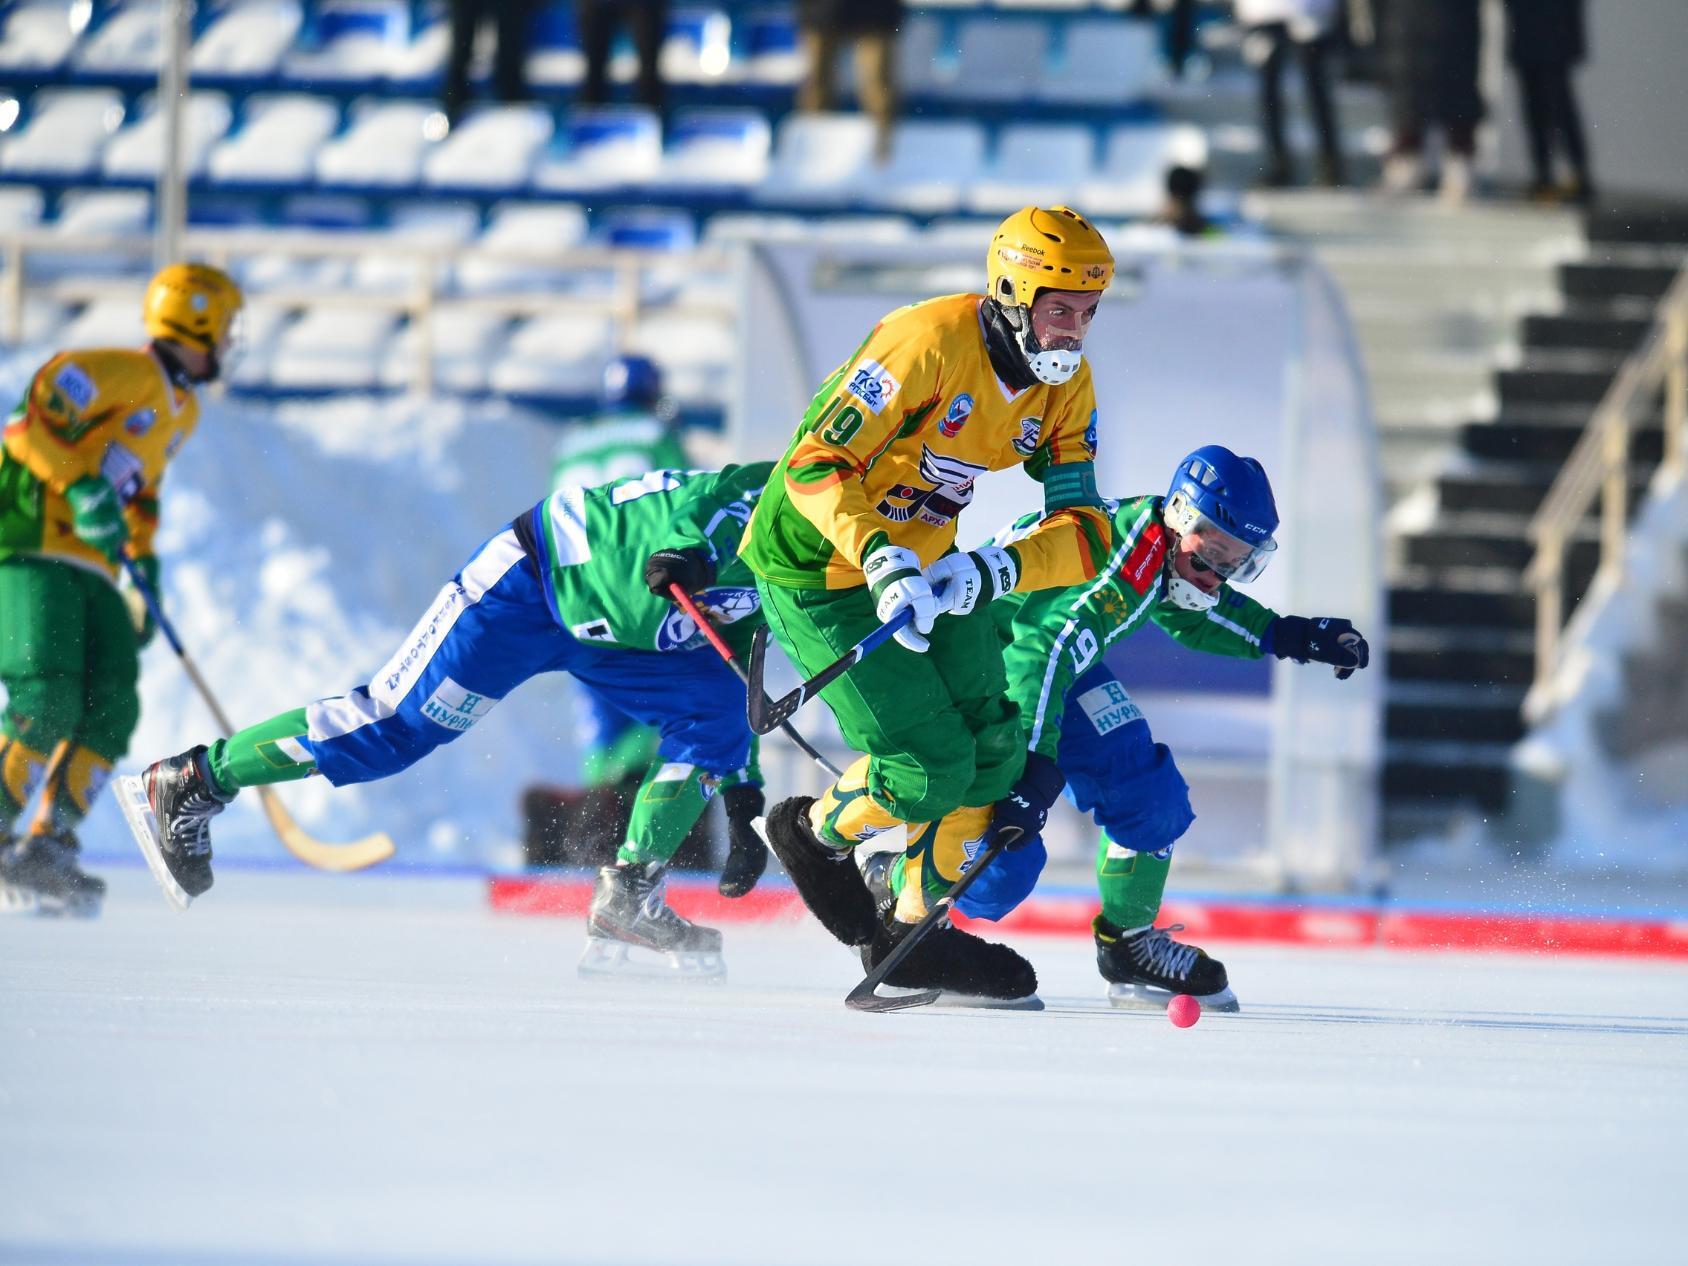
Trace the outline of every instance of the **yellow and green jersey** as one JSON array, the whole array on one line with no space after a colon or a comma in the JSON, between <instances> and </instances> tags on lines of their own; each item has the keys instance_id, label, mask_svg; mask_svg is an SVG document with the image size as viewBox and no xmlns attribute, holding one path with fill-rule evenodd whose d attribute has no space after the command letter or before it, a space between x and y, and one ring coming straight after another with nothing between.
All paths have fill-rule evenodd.
<instances>
[{"instance_id":1,"label":"yellow and green jersey","mask_svg":"<svg viewBox=\"0 0 1688 1266\"><path fill-rule=\"evenodd\" d=\"M0 459L0 558L15 553L38 554L92 569L115 579L116 566L75 534L65 488L92 474L105 477L122 501L133 557L150 555L158 518L158 489L166 465L197 426L199 404L194 391L174 385L163 362L149 349L103 349L60 353L38 370L23 400L5 422Z\"/></svg>"},{"instance_id":2,"label":"yellow and green jersey","mask_svg":"<svg viewBox=\"0 0 1688 1266\"><path fill-rule=\"evenodd\" d=\"M1088 364L1062 386L1035 385L1014 393L999 380L990 363L980 316L981 295L961 294L926 300L884 317L855 355L822 384L756 508L740 554L760 578L799 589L845 589L863 585L862 559L886 542L913 550L927 566L953 548L958 514L972 499L978 476L1021 464L1045 485L1046 512L1037 527L1014 542L1021 591L1079 583L1094 576L1105 558L1108 523L1095 491L1096 408Z\"/></svg>"}]
</instances>

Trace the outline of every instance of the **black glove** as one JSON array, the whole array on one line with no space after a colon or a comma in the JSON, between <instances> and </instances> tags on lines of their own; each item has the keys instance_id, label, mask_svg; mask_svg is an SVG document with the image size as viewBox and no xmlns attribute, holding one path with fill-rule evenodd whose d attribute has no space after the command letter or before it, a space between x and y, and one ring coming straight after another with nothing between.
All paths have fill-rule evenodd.
<instances>
[{"instance_id":1,"label":"black glove","mask_svg":"<svg viewBox=\"0 0 1688 1266\"><path fill-rule=\"evenodd\" d=\"M651 594L670 600L669 586L676 583L689 594L696 594L714 582L716 575L715 565L704 550L694 548L658 550L648 558L644 567L644 580Z\"/></svg>"},{"instance_id":2,"label":"black glove","mask_svg":"<svg viewBox=\"0 0 1688 1266\"><path fill-rule=\"evenodd\" d=\"M1369 645L1348 619L1334 617L1309 618L1296 616L1280 616L1269 625L1262 643L1267 652L1281 658L1294 659L1297 663L1318 662L1335 666L1337 679L1344 680L1369 664Z\"/></svg>"},{"instance_id":3,"label":"black glove","mask_svg":"<svg viewBox=\"0 0 1688 1266\"><path fill-rule=\"evenodd\" d=\"M1049 810L1064 788L1066 780L1053 760L1034 751L1028 752L1024 772L1005 797L997 801L993 807L992 829L995 836L1007 836L1006 851L1015 851L1028 845L1038 838L1046 822Z\"/></svg>"},{"instance_id":4,"label":"black glove","mask_svg":"<svg viewBox=\"0 0 1688 1266\"><path fill-rule=\"evenodd\" d=\"M752 824L753 819L765 813L765 799L761 786L741 783L725 789L721 794L729 831L729 852L718 883L718 891L725 897L741 897L753 889L766 867L768 849Z\"/></svg>"}]
</instances>

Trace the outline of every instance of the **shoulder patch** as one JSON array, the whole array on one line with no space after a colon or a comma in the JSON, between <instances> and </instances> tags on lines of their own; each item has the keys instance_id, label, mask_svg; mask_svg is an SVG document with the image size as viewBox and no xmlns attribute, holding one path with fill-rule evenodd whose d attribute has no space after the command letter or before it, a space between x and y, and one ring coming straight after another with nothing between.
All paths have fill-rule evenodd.
<instances>
[{"instance_id":1,"label":"shoulder patch","mask_svg":"<svg viewBox=\"0 0 1688 1266\"><path fill-rule=\"evenodd\" d=\"M1020 435L1011 440L1012 448L1023 457L1029 458L1036 450L1040 440L1043 422L1041 417L1027 417L1020 422Z\"/></svg>"},{"instance_id":2,"label":"shoulder patch","mask_svg":"<svg viewBox=\"0 0 1688 1266\"><path fill-rule=\"evenodd\" d=\"M97 394L96 385L88 373L75 363L67 363L60 368L54 380L54 386L79 410L85 410L91 405Z\"/></svg>"},{"instance_id":3,"label":"shoulder patch","mask_svg":"<svg viewBox=\"0 0 1688 1266\"><path fill-rule=\"evenodd\" d=\"M1098 410L1092 409L1083 439L1084 445L1092 462L1096 459L1098 448Z\"/></svg>"},{"instance_id":4,"label":"shoulder patch","mask_svg":"<svg viewBox=\"0 0 1688 1266\"><path fill-rule=\"evenodd\" d=\"M846 385L846 389L877 416L900 390L900 383L892 374L876 361L865 359L857 364Z\"/></svg>"},{"instance_id":5,"label":"shoulder patch","mask_svg":"<svg viewBox=\"0 0 1688 1266\"><path fill-rule=\"evenodd\" d=\"M1137 543L1121 565L1120 576L1139 596L1145 594L1159 581L1166 554L1165 529L1158 523L1151 523L1145 527Z\"/></svg>"},{"instance_id":6,"label":"shoulder patch","mask_svg":"<svg viewBox=\"0 0 1688 1266\"><path fill-rule=\"evenodd\" d=\"M150 408L143 408L130 415L124 425L126 432L131 435L137 437L143 436L154 427L157 418L156 411Z\"/></svg>"}]
</instances>

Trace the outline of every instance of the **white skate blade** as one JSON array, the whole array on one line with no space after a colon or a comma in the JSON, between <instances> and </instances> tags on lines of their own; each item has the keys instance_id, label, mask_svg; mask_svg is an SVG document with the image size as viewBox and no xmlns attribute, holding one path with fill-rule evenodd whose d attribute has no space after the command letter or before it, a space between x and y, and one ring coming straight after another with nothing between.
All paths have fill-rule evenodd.
<instances>
[{"instance_id":1,"label":"white skate blade","mask_svg":"<svg viewBox=\"0 0 1688 1266\"><path fill-rule=\"evenodd\" d=\"M9 884L0 884L0 914L22 917L32 916L41 913L39 895L34 890Z\"/></svg>"},{"instance_id":2,"label":"white skate blade","mask_svg":"<svg viewBox=\"0 0 1688 1266\"><path fill-rule=\"evenodd\" d=\"M1034 993L1025 997L1012 999L997 998L949 991L940 991L938 996L931 1005L975 1009L1008 1010L1033 1012L1045 1010L1045 1005L1041 998ZM923 994L929 990L918 988L900 987L881 983L875 992L883 997L899 997Z\"/></svg>"},{"instance_id":3,"label":"white skate blade","mask_svg":"<svg viewBox=\"0 0 1688 1266\"><path fill-rule=\"evenodd\" d=\"M45 895L30 888L9 884L0 884L0 915L19 917L64 918L93 918L99 915L102 903L100 899L72 898Z\"/></svg>"},{"instance_id":4,"label":"white skate blade","mask_svg":"<svg viewBox=\"0 0 1688 1266\"><path fill-rule=\"evenodd\" d=\"M589 935L577 967L577 975L583 979L679 980L711 983L725 980L726 971L723 956L717 951L658 951L608 937Z\"/></svg>"},{"instance_id":5,"label":"white skate blade","mask_svg":"<svg viewBox=\"0 0 1688 1266\"><path fill-rule=\"evenodd\" d=\"M1143 984L1110 983L1106 994L1113 1007L1130 1010L1165 1011L1173 995L1170 991ZM1203 1012L1236 1013L1240 1011L1240 1005L1233 991L1228 987L1213 994L1195 996Z\"/></svg>"},{"instance_id":6,"label":"white skate blade","mask_svg":"<svg viewBox=\"0 0 1688 1266\"><path fill-rule=\"evenodd\" d=\"M170 904L179 911L185 911L193 900L175 880L164 860L157 836L156 825L141 775L125 775L116 779L118 805L151 872Z\"/></svg>"}]
</instances>

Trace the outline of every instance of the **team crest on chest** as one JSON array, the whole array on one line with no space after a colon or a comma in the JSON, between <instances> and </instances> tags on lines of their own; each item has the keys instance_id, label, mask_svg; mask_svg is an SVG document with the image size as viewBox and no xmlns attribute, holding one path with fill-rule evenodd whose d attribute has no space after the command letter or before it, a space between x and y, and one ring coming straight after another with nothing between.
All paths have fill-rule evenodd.
<instances>
[{"instance_id":1,"label":"team crest on chest","mask_svg":"<svg viewBox=\"0 0 1688 1266\"><path fill-rule=\"evenodd\" d=\"M974 398L970 394L960 393L952 400L944 418L939 425L939 433L946 438L956 438L969 419L975 406Z\"/></svg>"},{"instance_id":2,"label":"team crest on chest","mask_svg":"<svg viewBox=\"0 0 1688 1266\"><path fill-rule=\"evenodd\" d=\"M892 522L903 523L915 520L940 528L952 521L973 498L976 480L988 467L934 454L924 443L918 468L921 478L934 486L922 488L907 484L894 484L877 505L877 512Z\"/></svg>"},{"instance_id":3,"label":"team crest on chest","mask_svg":"<svg viewBox=\"0 0 1688 1266\"><path fill-rule=\"evenodd\" d=\"M1017 453L1026 458L1031 457L1037 448L1041 435L1043 420L1035 416L1020 421L1020 434L1010 442Z\"/></svg>"}]
</instances>

